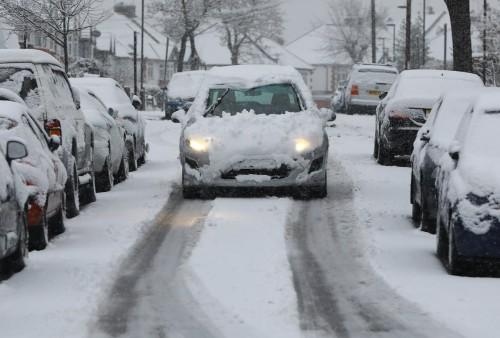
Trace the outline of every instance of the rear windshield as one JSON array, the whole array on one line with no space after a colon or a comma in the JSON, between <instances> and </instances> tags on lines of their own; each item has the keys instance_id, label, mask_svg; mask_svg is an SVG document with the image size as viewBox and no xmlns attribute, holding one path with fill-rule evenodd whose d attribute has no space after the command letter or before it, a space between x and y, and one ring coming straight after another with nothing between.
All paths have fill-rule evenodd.
<instances>
[{"instance_id":1,"label":"rear windshield","mask_svg":"<svg viewBox=\"0 0 500 338\"><path fill-rule=\"evenodd\" d=\"M26 103L28 107L35 110L40 107L41 103L41 97L40 99L38 84L36 78L32 69L25 67L12 67L0 67L0 88L8 89L14 92L22 98Z\"/></svg>"},{"instance_id":2,"label":"rear windshield","mask_svg":"<svg viewBox=\"0 0 500 338\"><path fill-rule=\"evenodd\" d=\"M223 112L234 115L244 110L249 111L253 111L257 114L283 114L287 112L298 112L302 110L299 99L294 87L290 84L278 84L251 88L253 89L234 89L224 88L210 89L207 104L207 115L221 116Z\"/></svg>"},{"instance_id":3,"label":"rear windshield","mask_svg":"<svg viewBox=\"0 0 500 338\"><path fill-rule=\"evenodd\" d=\"M392 84L395 80L398 74L394 70L374 69L361 69L352 77L357 83L384 84Z\"/></svg>"}]
</instances>

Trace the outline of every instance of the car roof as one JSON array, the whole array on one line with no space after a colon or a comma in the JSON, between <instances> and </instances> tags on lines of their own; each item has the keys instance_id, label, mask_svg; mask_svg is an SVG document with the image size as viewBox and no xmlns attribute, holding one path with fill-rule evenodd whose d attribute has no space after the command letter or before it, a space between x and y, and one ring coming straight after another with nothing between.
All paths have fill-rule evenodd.
<instances>
[{"instance_id":1,"label":"car roof","mask_svg":"<svg viewBox=\"0 0 500 338\"><path fill-rule=\"evenodd\" d=\"M288 66L262 65L239 65L235 66L215 67L207 72L207 81L211 84L237 85L246 88L250 88L264 84L279 83L296 82L301 76L295 68Z\"/></svg>"},{"instance_id":2,"label":"car roof","mask_svg":"<svg viewBox=\"0 0 500 338\"><path fill-rule=\"evenodd\" d=\"M118 84L119 83L115 80L111 78L97 77L80 77L78 78L70 78L70 83L76 85L74 86L103 85L109 85L114 86Z\"/></svg>"},{"instance_id":3,"label":"car roof","mask_svg":"<svg viewBox=\"0 0 500 338\"><path fill-rule=\"evenodd\" d=\"M440 70L406 70L400 73L401 79L426 78L440 78L455 79L476 81L480 81L482 82L478 75L470 73L454 71Z\"/></svg>"},{"instance_id":4,"label":"car roof","mask_svg":"<svg viewBox=\"0 0 500 338\"><path fill-rule=\"evenodd\" d=\"M494 111L500 111L500 88L492 87L484 88L476 98L474 105L474 110L479 112Z\"/></svg>"},{"instance_id":5,"label":"car roof","mask_svg":"<svg viewBox=\"0 0 500 338\"><path fill-rule=\"evenodd\" d=\"M367 69L371 69L375 70L379 69L380 70L391 70L397 72L395 73L399 73L399 72L395 66L388 64L370 64L366 63L368 64L356 64L353 66L353 70Z\"/></svg>"},{"instance_id":6,"label":"car roof","mask_svg":"<svg viewBox=\"0 0 500 338\"><path fill-rule=\"evenodd\" d=\"M63 68L60 62L56 60L53 56L46 52L40 50L32 49L0 49L0 63L22 63L45 64L50 64Z\"/></svg>"}]
</instances>

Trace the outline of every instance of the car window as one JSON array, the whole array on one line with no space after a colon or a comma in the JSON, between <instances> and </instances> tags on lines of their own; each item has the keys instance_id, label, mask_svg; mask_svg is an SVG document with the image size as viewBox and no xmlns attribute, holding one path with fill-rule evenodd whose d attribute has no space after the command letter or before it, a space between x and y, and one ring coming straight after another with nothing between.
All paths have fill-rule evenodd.
<instances>
[{"instance_id":1,"label":"car window","mask_svg":"<svg viewBox=\"0 0 500 338\"><path fill-rule=\"evenodd\" d=\"M64 105L74 105L72 92L69 84L63 72L58 70L52 70L53 75L52 80L53 88L55 91L55 95L57 99L61 101Z\"/></svg>"},{"instance_id":2,"label":"car window","mask_svg":"<svg viewBox=\"0 0 500 338\"><path fill-rule=\"evenodd\" d=\"M26 103L29 108L36 112L40 109L42 103L38 83L33 69L27 66L0 66L0 88L9 89L21 97Z\"/></svg>"},{"instance_id":3,"label":"car window","mask_svg":"<svg viewBox=\"0 0 500 338\"><path fill-rule=\"evenodd\" d=\"M22 120L25 125L29 127L29 128L36 137L37 140L45 150L49 150L47 140L48 142L47 137L45 133L40 130L37 123L34 122L29 116L23 115L22 116Z\"/></svg>"}]
</instances>

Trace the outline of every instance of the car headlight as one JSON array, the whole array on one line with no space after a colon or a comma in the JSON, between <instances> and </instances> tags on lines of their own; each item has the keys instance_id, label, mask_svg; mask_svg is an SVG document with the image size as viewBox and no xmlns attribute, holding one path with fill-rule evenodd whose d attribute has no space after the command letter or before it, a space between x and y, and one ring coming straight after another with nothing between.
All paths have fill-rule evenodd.
<instances>
[{"instance_id":1,"label":"car headlight","mask_svg":"<svg viewBox=\"0 0 500 338\"><path fill-rule=\"evenodd\" d=\"M210 139L206 138L192 138L187 140L187 143L190 148L196 152L205 152L209 149Z\"/></svg>"},{"instance_id":2,"label":"car headlight","mask_svg":"<svg viewBox=\"0 0 500 338\"><path fill-rule=\"evenodd\" d=\"M311 143L306 139L300 138L295 140L295 150L299 153L303 153L307 151L311 150Z\"/></svg>"}]
</instances>

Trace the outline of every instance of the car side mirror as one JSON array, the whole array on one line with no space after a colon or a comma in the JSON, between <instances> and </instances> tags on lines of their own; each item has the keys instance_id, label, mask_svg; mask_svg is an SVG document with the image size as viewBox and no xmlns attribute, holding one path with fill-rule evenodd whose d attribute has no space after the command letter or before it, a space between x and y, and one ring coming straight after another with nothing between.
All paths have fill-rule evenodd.
<instances>
[{"instance_id":1,"label":"car side mirror","mask_svg":"<svg viewBox=\"0 0 500 338\"><path fill-rule=\"evenodd\" d=\"M460 147L459 143L455 141L455 142L452 143L449 148L449 156L450 156L452 160L457 161L459 160L460 154Z\"/></svg>"},{"instance_id":2,"label":"car side mirror","mask_svg":"<svg viewBox=\"0 0 500 338\"><path fill-rule=\"evenodd\" d=\"M186 117L186 111L182 109L173 113L171 117L172 122L177 123L182 123L185 121Z\"/></svg>"},{"instance_id":3,"label":"car side mirror","mask_svg":"<svg viewBox=\"0 0 500 338\"><path fill-rule=\"evenodd\" d=\"M23 142L15 140L7 141L7 145L6 158L9 164L13 161L25 158L28 156L28 151L26 146Z\"/></svg>"},{"instance_id":4,"label":"car side mirror","mask_svg":"<svg viewBox=\"0 0 500 338\"><path fill-rule=\"evenodd\" d=\"M52 135L49 140L48 146L49 144L49 149L53 152L54 152L59 149L59 148L61 145L61 139L60 137L56 135Z\"/></svg>"},{"instance_id":5,"label":"car side mirror","mask_svg":"<svg viewBox=\"0 0 500 338\"><path fill-rule=\"evenodd\" d=\"M81 109L81 99L80 94L78 90L74 88L72 88L73 96L73 100L77 110Z\"/></svg>"},{"instance_id":6,"label":"car side mirror","mask_svg":"<svg viewBox=\"0 0 500 338\"><path fill-rule=\"evenodd\" d=\"M420 138L420 139L422 142L426 142L426 143L430 141L430 139L429 130L428 130L423 133L422 134Z\"/></svg>"},{"instance_id":7,"label":"car side mirror","mask_svg":"<svg viewBox=\"0 0 500 338\"><path fill-rule=\"evenodd\" d=\"M326 108L322 108L319 110L319 114L322 119L326 122L330 121L334 121L336 119L336 115L333 111L333 110Z\"/></svg>"},{"instance_id":8,"label":"car side mirror","mask_svg":"<svg viewBox=\"0 0 500 338\"><path fill-rule=\"evenodd\" d=\"M388 94L388 92L384 92L379 95L379 99L382 100L386 98Z\"/></svg>"}]
</instances>

